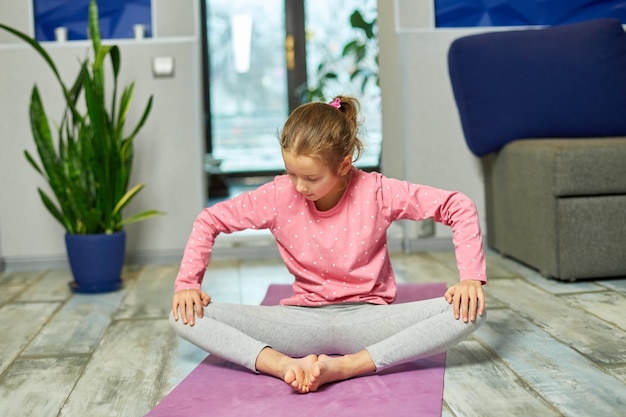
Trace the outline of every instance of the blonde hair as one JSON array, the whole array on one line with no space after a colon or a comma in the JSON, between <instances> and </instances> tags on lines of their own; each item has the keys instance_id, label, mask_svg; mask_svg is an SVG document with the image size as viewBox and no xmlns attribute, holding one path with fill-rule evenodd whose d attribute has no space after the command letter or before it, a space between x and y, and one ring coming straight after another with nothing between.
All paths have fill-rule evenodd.
<instances>
[{"instance_id":1,"label":"blonde hair","mask_svg":"<svg viewBox=\"0 0 626 417\"><path fill-rule=\"evenodd\" d=\"M320 102L312 102L300 106L291 113L282 130L280 141L282 149L297 155L304 155L318 159L322 161L333 170L337 172L342 161L347 157L351 157L354 163L360 156L363 149L363 142L357 137L359 124L357 120L360 106L356 98L345 96L340 96L335 98L331 104Z\"/></svg>"}]
</instances>

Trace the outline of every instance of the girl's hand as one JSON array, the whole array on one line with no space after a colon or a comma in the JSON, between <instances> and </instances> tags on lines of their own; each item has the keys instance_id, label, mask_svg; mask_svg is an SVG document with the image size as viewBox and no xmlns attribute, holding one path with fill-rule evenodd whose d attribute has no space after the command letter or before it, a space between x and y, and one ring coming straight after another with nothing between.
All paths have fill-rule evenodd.
<instances>
[{"instance_id":1,"label":"girl's hand","mask_svg":"<svg viewBox=\"0 0 626 417\"><path fill-rule=\"evenodd\" d=\"M465 280L449 288L444 295L449 304L454 304L454 313L455 319L459 319L462 311L464 322L472 321L476 321L476 313L481 316L484 312L485 308L485 298L482 286L482 282L477 280Z\"/></svg>"},{"instance_id":2,"label":"girl's hand","mask_svg":"<svg viewBox=\"0 0 626 417\"><path fill-rule=\"evenodd\" d=\"M203 307L207 306L211 301L211 297L206 293L199 290L182 290L174 293L172 304L172 311L174 319L178 322L179 316L179 308L180 310L180 316L182 319L184 324L188 324L191 326L195 325L194 312L195 309L195 315L200 319L203 315Z\"/></svg>"}]
</instances>

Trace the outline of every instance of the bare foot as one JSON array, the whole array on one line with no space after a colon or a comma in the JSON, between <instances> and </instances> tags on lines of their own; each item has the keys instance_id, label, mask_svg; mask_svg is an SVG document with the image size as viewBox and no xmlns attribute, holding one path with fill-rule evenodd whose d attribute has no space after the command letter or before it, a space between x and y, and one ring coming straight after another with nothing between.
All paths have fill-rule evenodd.
<instances>
[{"instance_id":1,"label":"bare foot","mask_svg":"<svg viewBox=\"0 0 626 417\"><path fill-rule=\"evenodd\" d=\"M313 368L318 359L316 355L312 354L302 358L292 359L286 362L283 371L283 380L293 388L295 392L304 393L308 393L310 390L310 383L307 377L310 375Z\"/></svg>"},{"instance_id":2,"label":"bare foot","mask_svg":"<svg viewBox=\"0 0 626 417\"><path fill-rule=\"evenodd\" d=\"M299 393L305 393L316 391L323 385L328 383L347 379L375 371L376 368L367 349L353 354L337 357L332 357L325 355L319 356L312 354L302 358L291 358L267 346L259 354L256 361L256 370L281 379L295 391Z\"/></svg>"},{"instance_id":3,"label":"bare foot","mask_svg":"<svg viewBox=\"0 0 626 417\"><path fill-rule=\"evenodd\" d=\"M309 382L308 377L311 373L311 369L317 360L317 356L312 354L302 358L292 358L267 346L258 355L255 365L257 371L279 378L292 387L296 392L305 393L309 392Z\"/></svg>"},{"instance_id":4,"label":"bare foot","mask_svg":"<svg viewBox=\"0 0 626 417\"><path fill-rule=\"evenodd\" d=\"M308 378L308 390L312 392L316 391L323 385L332 382L344 380L371 372L375 371L376 368L367 351L362 351L355 354L336 357L330 357L326 355L320 355L312 367Z\"/></svg>"}]
</instances>

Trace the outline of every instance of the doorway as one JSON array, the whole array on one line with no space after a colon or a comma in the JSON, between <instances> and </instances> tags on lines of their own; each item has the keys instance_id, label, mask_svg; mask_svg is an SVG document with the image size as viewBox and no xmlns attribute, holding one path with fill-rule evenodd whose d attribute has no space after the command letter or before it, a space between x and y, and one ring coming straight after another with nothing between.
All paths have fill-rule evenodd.
<instances>
[{"instance_id":1,"label":"doorway","mask_svg":"<svg viewBox=\"0 0 626 417\"><path fill-rule=\"evenodd\" d=\"M284 171L278 139L279 132L289 113L299 105L312 100L330 101L335 95L352 95L358 97L362 105L363 125L360 135L367 148L356 165L364 169L375 170L379 169L381 142L380 92L378 87L376 25L376 0L347 0L340 3L328 0L202 0L202 7L205 98L206 150L205 169L209 179L209 203L232 195L244 189L258 186Z\"/></svg>"}]
</instances>

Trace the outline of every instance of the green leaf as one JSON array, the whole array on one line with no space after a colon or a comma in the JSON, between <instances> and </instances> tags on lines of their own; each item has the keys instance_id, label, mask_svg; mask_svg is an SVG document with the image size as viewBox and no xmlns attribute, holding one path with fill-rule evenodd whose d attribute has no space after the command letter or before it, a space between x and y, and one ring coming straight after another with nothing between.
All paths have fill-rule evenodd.
<instances>
[{"instance_id":1,"label":"green leaf","mask_svg":"<svg viewBox=\"0 0 626 417\"><path fill-rule=\"evenodd\" d=\"M355 53L355 51L358 47L359 46L359 42L357 40L353 40L345 45L342 51L342 56L347 56L347 55Z\"/></svg>"},{"instance_id":2,"label":"green leaf","mask_svg":"<svg viewBox=\"0 0 626 417\"><path fill-rule=\"evenodd\" d=\"M102 68L105 59L111 50L112 50L113 46L109 45L101 45L96 51L96 55L92 66L94 70L98 70Z\"/></svg>"},{"instance_id":3,"label":"green leaf","mask_svg":"<svg viewBox=\"0 0 626 417\"><path fill-rule=\"evenodd\" d=\"M165 215L166 213L160 211L154 210L147 210L131 216L126 218L117 224L120 230L123 226L133 223L149 219L158 216Z\"/></svg>"},{"instance_id":4,"label":"green leaf","mask_svg":"<svg viewBox=\"0 0 626 417\"><path fill-rule=\"evenodd\" d=\"M362 70L357 68L350 74L350 81L352 81L357 77L362 74Z\"/></svg>"},{"instance_id":5,"label":"green leaf","mask_svg":"<svg viewBox=\"0 0 626 417\"><path fill-rule=\"evenodd\" d=\"M362 28L366 26L366 23L362 15L359 10L355 10L351 15L350 18L350 22L352 27L355 28Z\"/></svg>"},{"instance_id":6,"label":"green leaf","mask_svg":"<svg viewBox=\"0 0 626 417\"><path fill-rule=\"evenodd\" d=\"M375 36L374 31L375 19L371 22L366 22L363 17L359 10L355 10L350 17L350 23L353 28L360 29L364 31L367 38L371 39Z\"/></svg>"},{"instance_id":7,"label":"green leaf","mask_svg":"<svg viewBox=\"0 0 626 417\"><path fill-rule=\"evenodd\" d=\"M363 79L361 85L361 93L364 94L366 89L367 83L369 79L369 77L363 77Z\"/></svg>"},{"instance_id":8,"label":"green leaf","mask_svg":"<svg viewBox=\"0 0 626 417\"><path fill-rule=\"evenodd\" d=\"M62 89L64 95L73 112L77 112L75 107L71 101L69 92L62 79L54 62L50 56L35 39L16 29L0 23L0 28L5 30L24 41L36 50L48 65L58 81Z\"/></svg>"},{"instance_id":9,"label":"green leaf","mask_svg":"<svg viewBox=\"0 0 626 417\"><path fill-rule=\"evenodd\" d=\"M115 215L120 212L123 208L145 185L143 184L138 184L127 192L117 203L114 208L113 213Z\"/></svg>"},{"instance_id":10,"label":"green leaf","mask_svg":"<svg viewBox=\"0 0 626 417\"><path fill-rule=\"evenodd\" d=\"M110 50L110 54L113 72L114 78L117 78L119 74L121 66L121 55L118 46L114 45Z\"/></svg>"},{"instance_id":11,"label":"green leaf","mask_svg":"<svg viewBox=\"0 0 626 417\"><path fill-rule=\"evenodd\" d=\"M37 41L24 33L18 30L4 24L0 23L0 27L21 39L27 43L37 51L46 62L51 69L58 80L63 84L59 73L55 64L52 59L49 55L40 45Z\"/></svg>"},{"instance_id":12,"label":"green leaf","mask_svg":"<svg viewBox=\"0 0 626 417\"><path fill-rule=\"evenodd\" d=\"M47 209L66 229L70 233L75 233L72 225L56 206L48 196L39 187L38 189L39 195L44 205Z\"/></svg>"},{"instance_id":13,"label":"green leaf","mask_svg":"<svg viewBox=\"0 0 626 417\"><path fill-rule=\"evenodd\" d=\"M31 155L26 149L24 152L24 154L27 160L30 164L41 176L45 177L45 175L44 173L36 162Z\"/></svg>"},{"instance_id":14,"label":"green leaf","mask_svg":"<svg viewBox=\"0 0 626 417\"><path fill-rule=\"evenodd\" d=\"M59 180L62 176L57 161L57 157L48 123L48 120L36 86L32 88L31 98L30 113L31 129L40 159L48 180L56 195L59 191L59 187L63 188Z\"/></svg>"},{"instance_id":15,"label":"green leaf","mask_svg":"<svg viewBox=\"0 0 626 417\"><path fill-rule=\"evenodd\" d=\"M99 17L98 8L95 0L91 0L90 3L88 16L89 30L89 34L92 41L93 50L98 51L100 47L101 43L101 38L99 26Z\"/></svg>"},{"instance_id":16,"label":"green leaf","mask_svg":"<svg viewBox=\"0 0 626 417\"><path fill-rule=\"evenodd\" d=\"M358 49L357 47L356 54L356 61L357 65L359 63L366 57L367 53L367 49L366 45L360 45Z\"/></svg>"},{"instance_id":17,"label":"green leaf","mask_svg":"<svg viewBox=\"0 0 626 417\"><path fill-rule=\"evenodd\" d=\"M109 54L111 61L113 73L113 92L111 100L111 117L112 123L116 118L116 107L117 99L118 81L118 77L121 66L121 57L119 49L117 46L113 46L111 49Z\"/></svg>"},{"instance_id":18,"label":"green leaf","mask_svg":"<svg viewBox=\"0 0 626 417\"><path fill-rule=\"evenodd\" d=\"M88 71L87 66L88 68L88 62L84 60L81 64L81 67L74 83L69 91L71 100L74 102L78 101L83 88L84 82L84 78Z\"/></svg>"},{"instance_id":19,"label":"green leaf","mask_svg":"<svg viewBox=\"0 0 626 417\"><path fill-rule=\"evenodd\" d=\"M132 83L122 91L122 95L120 101L118 113L117 118L117 127L115 132L116 136L121 136L126 119L133 97L134 89L134 83Z\"/></svg>"},{"instance_id":20,"label":"green leaf","mask_svg":"<svg viewBox=\"0 0 626 417\"><path fill-rule=\"evenodd\" d=\"M39 190L40 197L44 205L56 220L62 223L69 233L102 233L161 213L151 209L123 221L121 210L137 193L144 185L136 186L127 192L134 154L133 140L145 123L152 107L153 97L149 98L139 121L129 135L125 137L125 126L133 96L134 82L124 89L122 99L117 104L118 77L121 67L121 55L118 46L102 45L96 0L91 0L89 8L89 32L93 49L91 57L81 61L79 72L69 89L64 84L52 59L37 41L16 29L0 24L0 28L13 34L32 46L52 70L62 89L66 104L59 123L53 123L56 131L52 131L37 86L33 87L29 109L30 125L39 161L25 149L24 154L27 162L48 182L52 195ZM110 58L113 81L112 91L105 88L105 61ZM78 105L83 99L86 110L78 110ZM106 105L111 91L110 110Z\"/></svg>"},{"instance_id":21,"label":"green leaf","mask_svg":"<svg viewBox=\"0 0 626 417\"><path fill-rule=\"evenodd\" d=\"M133 131L129 137L130 138L134 138L145 123L150 112L152 107L153 101L153 96L151 95L145 108L141 118L140 119L140 120Z\"/></svg>"}]
</instances>

